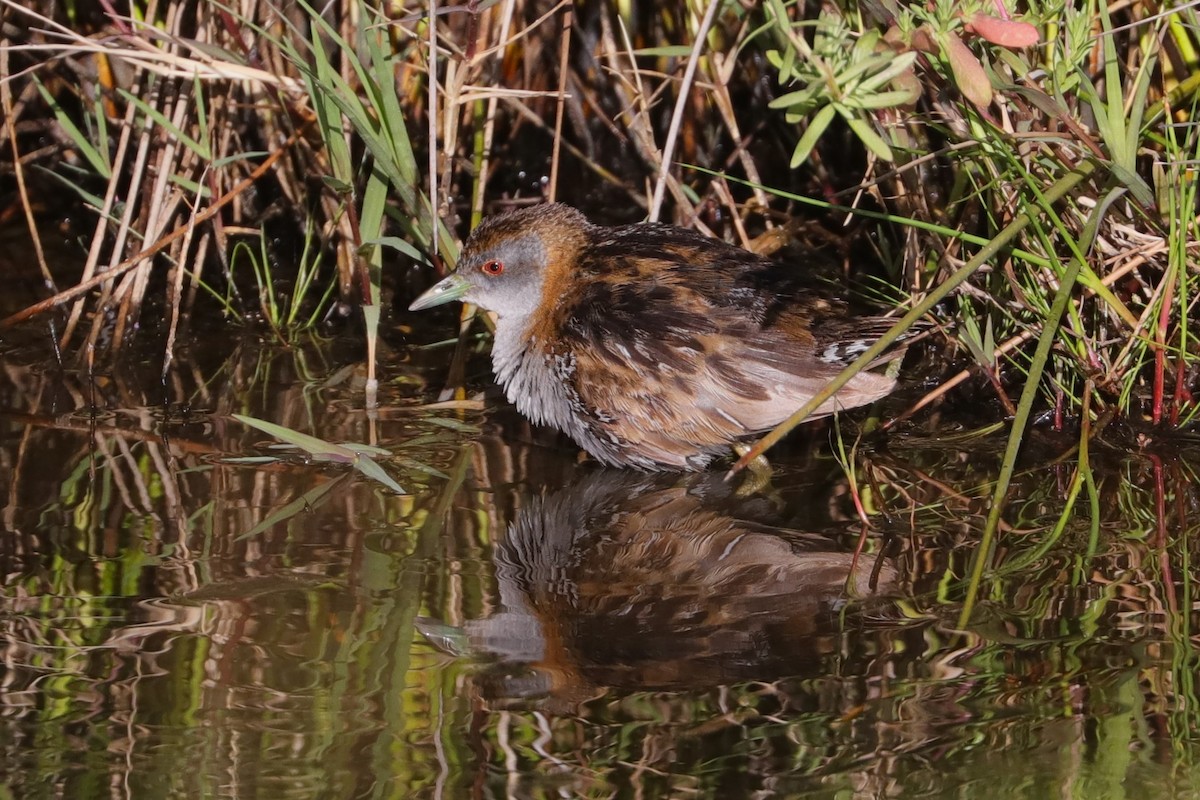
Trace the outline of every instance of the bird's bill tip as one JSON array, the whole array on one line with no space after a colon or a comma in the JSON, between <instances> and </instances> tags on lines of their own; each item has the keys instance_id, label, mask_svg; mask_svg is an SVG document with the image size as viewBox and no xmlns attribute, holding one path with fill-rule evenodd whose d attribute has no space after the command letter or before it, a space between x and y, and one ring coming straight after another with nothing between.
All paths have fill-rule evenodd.
<instances>
[{"instance_id":1,"label":"bird's bill tip","mask_svg":"<svg viewBox=\"0 0 1200 800\"><path fill-rule=\"evenodd\" d=\"M417 311L461 299L471 287L467 280L457 273L453 273L430 288L410 304L409 311Z\"/></svg>"}]
</instances>

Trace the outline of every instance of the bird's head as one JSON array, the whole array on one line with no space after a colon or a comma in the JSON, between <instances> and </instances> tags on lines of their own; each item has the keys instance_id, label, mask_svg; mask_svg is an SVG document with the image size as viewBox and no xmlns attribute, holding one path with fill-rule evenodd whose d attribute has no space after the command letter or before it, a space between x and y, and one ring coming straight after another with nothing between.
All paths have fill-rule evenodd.
<instances>
[{"instance_id":1,"label":"bird's head","mask_svg":"<svg viewBox=\"0 0 1200 800\"><path fill-rule=\"evenodd\" d=\"M455 272L429 289L410 305L410 310L420 310L459 299L496 313L501 319L528 317L536 311L546 295L548 286L573 267L579 253L585 245L591 226L585 217L573 208L558 204L548 204L525 208L489 218L478 226L465 243Z\"/></svg>"}]
</instances>

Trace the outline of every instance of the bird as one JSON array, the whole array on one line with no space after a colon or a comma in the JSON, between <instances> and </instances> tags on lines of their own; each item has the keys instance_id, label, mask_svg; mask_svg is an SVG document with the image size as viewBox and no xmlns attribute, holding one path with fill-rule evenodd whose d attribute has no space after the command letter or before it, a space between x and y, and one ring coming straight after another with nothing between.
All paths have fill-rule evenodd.
<instances>
[{"instance_id":1,"label":"bird","mask_svg":"<svg viewBox=\"0 0 1200 800\"><path fill-rule=\"evenodd\" d=\"M778 527L775 509L763 499L742 498L715 472L681 475L601 469L576 473L563 488L520 492L513 517L493 546L495 603L485 616L464 620L459 627L420 617L416 626L435 647L458 656L474 656L493 663L485 688L499 699L548 698L563 702L561 711L607 687L641 691L694 689L752 680L819 674L852 636L860 642L896 619L901 575L894 556L858 557L829 533Z\"/></svg>"},{"instance_id":2,"label":"bird","mask_svg":"<svg viewBox=\"0 0 1200 800\"><path fill-rule=\"evenodd\" d=\"M654 471L698 471L732 448L777 426L816 394L891 327L893 320L882 315L853 315L846 302L802 286L797 268L690 229L652 221L611 227L591 223L583 213L567 205L550 202L486 217L466 239L456 269L410 304L413 312L459 299L496 314L491 358L494 372L509 401L532 422L562 430L596 460L607 466ZM813 413L814 418L873 402L893 391L895 378L863 370ZM874 367L902 356L905 341L870 365Z\"/></svg>"}]
</instances>

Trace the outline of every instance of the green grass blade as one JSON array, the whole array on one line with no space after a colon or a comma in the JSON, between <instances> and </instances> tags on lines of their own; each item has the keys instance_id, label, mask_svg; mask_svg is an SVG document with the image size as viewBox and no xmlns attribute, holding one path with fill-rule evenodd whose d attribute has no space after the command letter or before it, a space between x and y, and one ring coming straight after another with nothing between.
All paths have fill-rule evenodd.
<instances>
[{"instance_id":1,"label":"green grass blade","mask_svg":"<svg viewBox=\"0 0 1200 800\"><path fill-rule=\"evenodd\" d=\"M942 284L934 289L888 330L886 334L849 365L823 389L787 419L763 437L735 463L731 473L738 471L775 444L877 358L899 337L988 261L1011 243L1022 230L1029 225L1031 218L1028 212L1021 212L1013 221ZM1096 168L1091 162L1085 162L1058 180L1045 194L1046 202L1055 203L1090 176Z\"/></svg>"},{"instance_id":2,"label":"green grass blade","mask_svg":"<svg viewBox=\"0 0 1200 800\"><path fill-rule=\"evenodd\" d=\"M107 180L112 177L112 170L106 156L100 153L85 134L77 127L66 110L62 108L52 94L48 91L40 80L34 76L36 86L43 99L52 110L57 123L99 176Z\"/></svg>"},{"instance_id":3,"label":"green grass blade","mask_svg":"<svg viewBox=\"0 0 1200 800\"><path fill-rule=\"evenodd\" d=\"M359 456L353 450L274 423L234 413L233 418L246 425L274 437L287 444L302 450L314 456L337 461L352 462Z\"/></svg>"}]
</instances>

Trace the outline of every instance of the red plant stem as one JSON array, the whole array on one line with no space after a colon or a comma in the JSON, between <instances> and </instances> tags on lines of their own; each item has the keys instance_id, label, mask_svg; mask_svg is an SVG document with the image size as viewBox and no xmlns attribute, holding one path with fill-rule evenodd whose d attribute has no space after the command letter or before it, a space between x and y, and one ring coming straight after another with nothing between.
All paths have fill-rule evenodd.
<instances>
[{"instance_id":1,"label":"red plant stem","mask_svg":"<svg viewBox=\"0 0 1200 800\"><path fill-rule=\"evenodd\" d=\"M1166 534L1165 485L1162 460L1156 455L1150 453L1149 457L1153 466L1156 525L1155 540L1153 546L1157 548L1165 548Z\"/></svg>"},{"instance_id":2,"label":"red plant stem","mask_svg":"<svg viewBox=\"0 0 1200 800\"><path fill-rule=\"evenodd\" d=\"M1155 363L1152 400L1152 421L1155 426L1161 422L1162 414L1162 405L1164 387L1165 353L1160 343L1155 343Z\"/></svg>"},{"instance_id":3,"label":"red plant stem","mask_svg":"<svg viewBox=\"0 0 1200 800\"><path fill-rule=\"evenodd\" d=\"M1158 425L1162 422L1166 358L1166 345L1167 331L1170 315L1170 310L1173 300L1174 282L1165 285L1159 316L1157 328L1155 332L1155 370L1154 377L1152 419L1154 425Z\"/></svg>"},{"instance_id":4,"label":"red plant stem","mask_svg":"<svg viewBox=\"0 0 1200 800\"><path fill-rule=\"evenodd\" d=\"M1171 411L1171 425L1177 428L1182 407L1186 404L1190 405L1193 400L1191 393L1186 384L1186 365L1184 359L1178 359L1176 363L1175 378L1175 387Z\"/></svg>"},{"instance_id":5,"label":"red plant stem","mask_svg":"<svg viewBox=\"0 0 1200 800\"><path fill-rule=\"evenodd\" d=\"M464 55L464 61L469 62L474 59L477 49L477 42L479 30L479 16L481 12L478 8L479 0L470 0L466 5L466 10L469 14L466 38L466 47ZM435 24L432 16L429 24Z\"/></svg>"}]
</instances>

